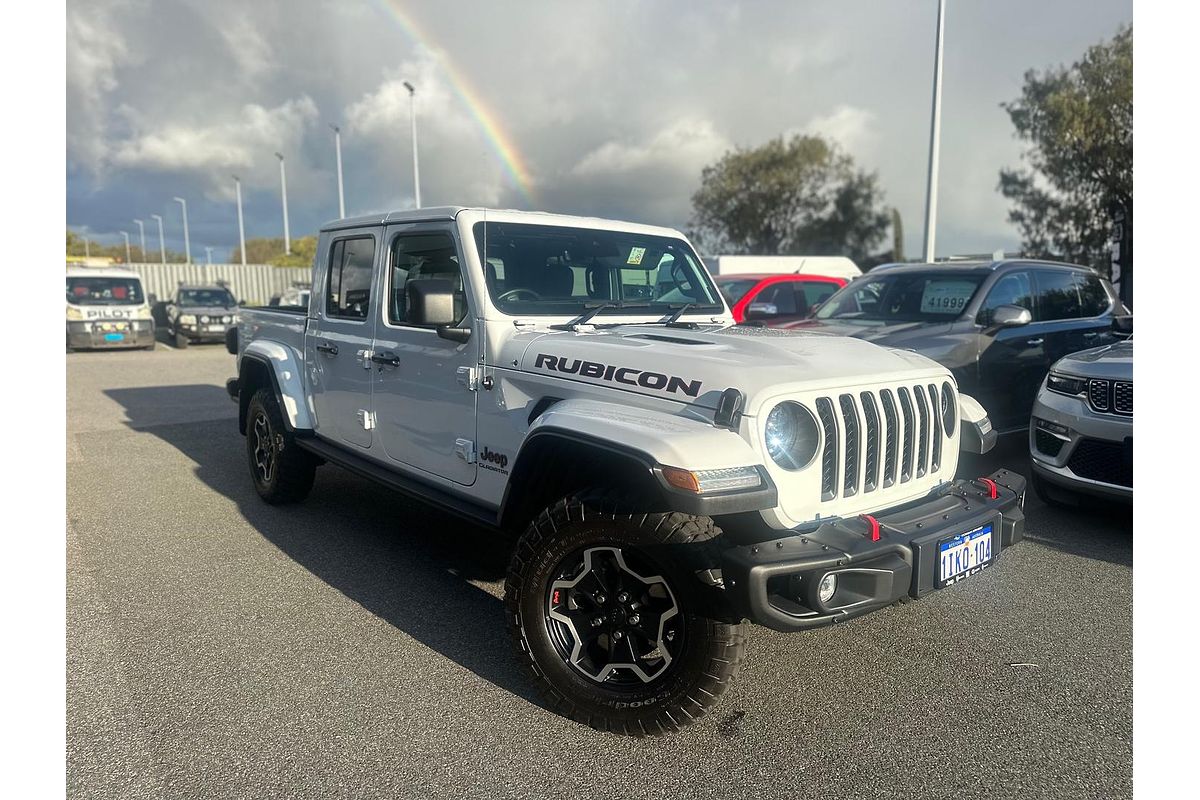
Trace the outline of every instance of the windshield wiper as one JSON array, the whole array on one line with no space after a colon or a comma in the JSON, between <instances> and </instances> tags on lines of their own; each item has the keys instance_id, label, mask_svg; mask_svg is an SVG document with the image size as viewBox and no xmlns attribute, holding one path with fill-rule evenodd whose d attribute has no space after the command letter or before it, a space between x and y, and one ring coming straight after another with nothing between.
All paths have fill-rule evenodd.
<instances>
[{"instance_id":1,"label":"windshield wiper","mask_svg":"<svg viewBox=\"0 0 1200 800\"><path fill-rule=\"evenodd\" d=\"M594 317L602 311L614 308L623 308L621 304L614 302L604 302L593 305L584 305L585 311L581 314L566 323L549 325L551 329L571 331L575 331L578 327L588 323Z\"/></svg>"},{"instance_id":2,"label":"windshield wiper","mask_svg":"<svg viewBox=\"0 0 1200 800\"><path fill-rule=\"evenodd\" d=\"M697 304L689 302L683 304L672 313L663 323L665 327L695 329L699 327L695 322L678 322L681 316Z\"/></svg>"}]
</instances>

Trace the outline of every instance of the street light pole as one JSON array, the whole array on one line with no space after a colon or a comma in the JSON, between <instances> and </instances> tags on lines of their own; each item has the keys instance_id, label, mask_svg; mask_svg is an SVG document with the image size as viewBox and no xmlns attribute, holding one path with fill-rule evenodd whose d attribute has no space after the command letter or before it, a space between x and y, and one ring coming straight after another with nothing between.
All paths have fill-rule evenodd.
<instances>
[{"instance_id":1,"label":"street light pole","mask_svg":"<svg viewBox=\"0 0 1200 800\"><path fill-rule=\"evenodd\" d=\"M926 262L933 262L935 254L935 246L937 203L937 189L940 149L940 128L943 62L943 48L945 17L945 0L939 0L938 7L933 95L931 123L929 163L927 180L926 223L924 247L924 258Z\"/></svg>"},{"instance_id":2,"label":"street light pole","mask_svg":"<svg viewBox=\"0 0 1200 800\"><path fill-rule=\"evenodd\" d=\"M204 248L206 256L206 264L211 266L212 262L211 256L213 248L210 246L205 246Z\"/></svg>"},{"instance_id":3,"label":"street light pole","mask_svg":"<svg viewBox=\"0 0 1200 800\"><path fill-rule=\"evenodd\" d=\"M84 240L85 252L85 258L90 259L90 243L88 239L87 239L85 234Z\"/></svg>"},{"instance_id":4,"label":"street light pole","mask_svg":"<svg viewBox=\"0 0 1200 800\"><path fill-rule=\"evenodd\" d=\"M126 253L126 264L132 263L130 244L130 238L128 233L124 231L120 231L121 235L123 236Z\"/></svg>"},{"instance_id":5,"label":"street light pole","mask_svg":"<svg viewBox=\"0 0 1200 800\"><path fill-rule=\"evenodd\" d=\"M144 262L147 260L145 236L144 231L144 222L140 219L134 219L133 221L138 225L140 236L141 256Z\"/></svg>"},{"instance_id":6,"label":"street light pole","mask_svg":"<svg viewBox=\"0 0 1200 800\"><path fill-rule=\"evenodd\" d=\"M181 203L183 220L185 244L185 255L186 263L191 264L190 243L186 199L179 197L174 197L175 202Z\"/></svg>"},{"instance_id":7,"label":"street light pole","mask_svg":"<svg viewBox=\"0 0 1200 800\"><path fill-rule=\"evenodd\" d=\"M163 232L163 220L161 216L156 214L152 214L151 217L157 221L160 241L160 263L166 264L165 253L165 244Z\"/></svg>"},{"instance_id":8,"label":"street light pole","mask_svg":"<svg viewBox=\"0 0 1200 800\"><path fill-rule=\"evenodd\" d=\"M285 250L285 254L290 255L290 238L288 220L286 181L285 162L284 157L280 152L274 153L279 160L280 167L281 189L284 231Z\"/></svg>"},{"instance_id":9,"label":"street light pole","mask_svg":"<svg viewBox=\"0 0 1200 800\"><path fill-rule=\"evenodd\" d=\"M242 266L246 266L247 260L246 261L245 240L240 179L234 174L236 197L239 235L239 241Z\"/></svg>"},{"instance_id":10,"label":"street light pole","mask_svg":"<svg viewBox=\"0 0 1200 800\"><path fill-rule=\"evenodd\" d=\"M415 106L415 88L412 83L404 80L403 85L408 91L410 96L410 107L414 185L414 196L416 209L421 207L417 129Z\"/></svg>"},{"instance_id":11,"label":"street light pole","mask_svg":"<svg viewBox=\"0 0 1200 800\"><path fill-rule=\"evenodd\" d=\"M337 176L339 211L339 218L345 218L344 194L342 160L340 142L340 128L336 125L330 125L335 135L335 145Z\"/></svg>"}]
</instances>

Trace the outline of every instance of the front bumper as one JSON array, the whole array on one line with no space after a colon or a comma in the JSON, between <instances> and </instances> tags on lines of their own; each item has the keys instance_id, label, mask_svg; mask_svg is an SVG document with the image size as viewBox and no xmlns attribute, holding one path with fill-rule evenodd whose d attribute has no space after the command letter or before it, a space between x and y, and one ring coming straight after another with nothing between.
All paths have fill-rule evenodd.
<instances>
[{"instance_id":1,"label":"front bumper","mask_svg":"<svg viewBox=\"0 0 1200 800\"><path fill-rule=\"evenodd\" d=\"M235 327L235 324L211 323L209 324L191 324L187 325L181 324L177 326L177 331L187 337L189 341L198 342L225 342L228 329Z\"/></svg>"},{"instance_id":2,"label":"front bumper","mask_svg":"<svg viewBox=\"0 0 1200 800\"><path fill-rule=\"evenodd\" d=\"M1082 398L1058 394L1043 388L1038 395L1033 409L1029 432L1031 466L1036 475L1046 481L1070 490L1122 500L1132 500L1133 492L1132 446L1133 416L1094 412Z\"/></svg>"},{"instance_id":3,"label":"front bumper","mask_svg":"<svg viewBox=\"0 0 1200 800\"><path fill-rule=\"evenodd\" d=\"M987 479L995 484L996 498L991 497L991 487L979 482L960 480L949 483L918 503L873 516L879 526L879 539L873 541L871 521L863 518L833 520L807 530L792 532L782 538L734 547L723 552L721 569L725 595L734 615L780 631L796 631L827 625L869 613L906 597L918 598L938 588L938 543L988 524L993 524L992 557L985 568L994 565L1004 549L1023 539L1025 478L1001 469ZM827 603L821 603L816 590L824 575L837 573L839 587Z\"/></svg>"},{"instance_id":4,"label":"front bumper","mask_svg":"<svg viewBox=\"0 0 1200 800\"><path fill-rule=\"evenodd\" d=\"M108 323L100 322L68 322L66 330L66 346L72 349L122 349L148 347L155 343L155 328L152 320L136 320L131 322L121 321Z\"/></svg>"}]
</instances>

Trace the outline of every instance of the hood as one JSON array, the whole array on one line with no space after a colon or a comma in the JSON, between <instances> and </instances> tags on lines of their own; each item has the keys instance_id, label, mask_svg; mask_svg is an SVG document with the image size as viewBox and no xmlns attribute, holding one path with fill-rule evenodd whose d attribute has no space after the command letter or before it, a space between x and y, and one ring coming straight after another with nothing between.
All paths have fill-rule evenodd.
<instances>
[{"instance_id":1,"label":"hood","mask_svg":"<svg viewBox=\"0 0 1200 800\"><path fill-rule=\"evenodd\" d=\"M889 346L904 347L919 339L923 339L951 332L952 322L900 322L890 323L849 320L833 320L829 321L810 319L799 321L788 326L790 330L818 332L841 336L848 336Z\"/></svg>"},{"instance_id":2,"label":"hood","mask_svg":"<svg viewBox=\"0 0 1200 800\"><path fill-rule=\"evenodd\" d=\"M707 326L695 329L669 328L659 325L625 325L585 332L532 331L513 337L510 363L515 361L521 370L678 400L714 409L722 392L731 386L747 394L745 413L752 416L765 398L787 392L852 386L948 375L947 369L916 353L886 348L858 339L818 333L743 326Z\"/></svg>"},{"instance_id":3,"label":"hood","mask_svg":"<svg viewBox=\"0 0 1200 800\"><path fill-rule=\"evenodd\" d=\"M1133 380L1133 343L1131 339L1113 344L1075 353L1061 359L1053 365L1053 370L1084 378L1105 378L1115 380Z\"/></svg>"}]
</instances>

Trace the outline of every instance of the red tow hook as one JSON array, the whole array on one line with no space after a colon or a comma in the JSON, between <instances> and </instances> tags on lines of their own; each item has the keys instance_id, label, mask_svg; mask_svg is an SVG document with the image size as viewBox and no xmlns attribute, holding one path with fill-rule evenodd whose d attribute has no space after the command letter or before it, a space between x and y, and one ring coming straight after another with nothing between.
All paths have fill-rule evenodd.
<instances>
[{"instance_id":1,"label":"red tow hook","mask_svg":"<svg viewBox=\"0 0 1200 800\"><path fill-rule=\"evenodd\" d=\"M880 524L873 516L864 514L865 515L860 515L860 519L867 523L870 529L869 537L872 542L876 542L880 540L881 536L880 528Z\"/></svg>"},{"instance_id":2,"label":"red tow hook","mask_svg":"<svg viewBox=\"0 0 1200 800\"><path fill-rule=\"evenodd\" d=\"M980 478L976 480L976 484L982 484L984 488L988 490L989 494L989 499L995 500L998 496L998 488L996 483L992 480L988 478Z\"/></svg>"}]
</instances>

